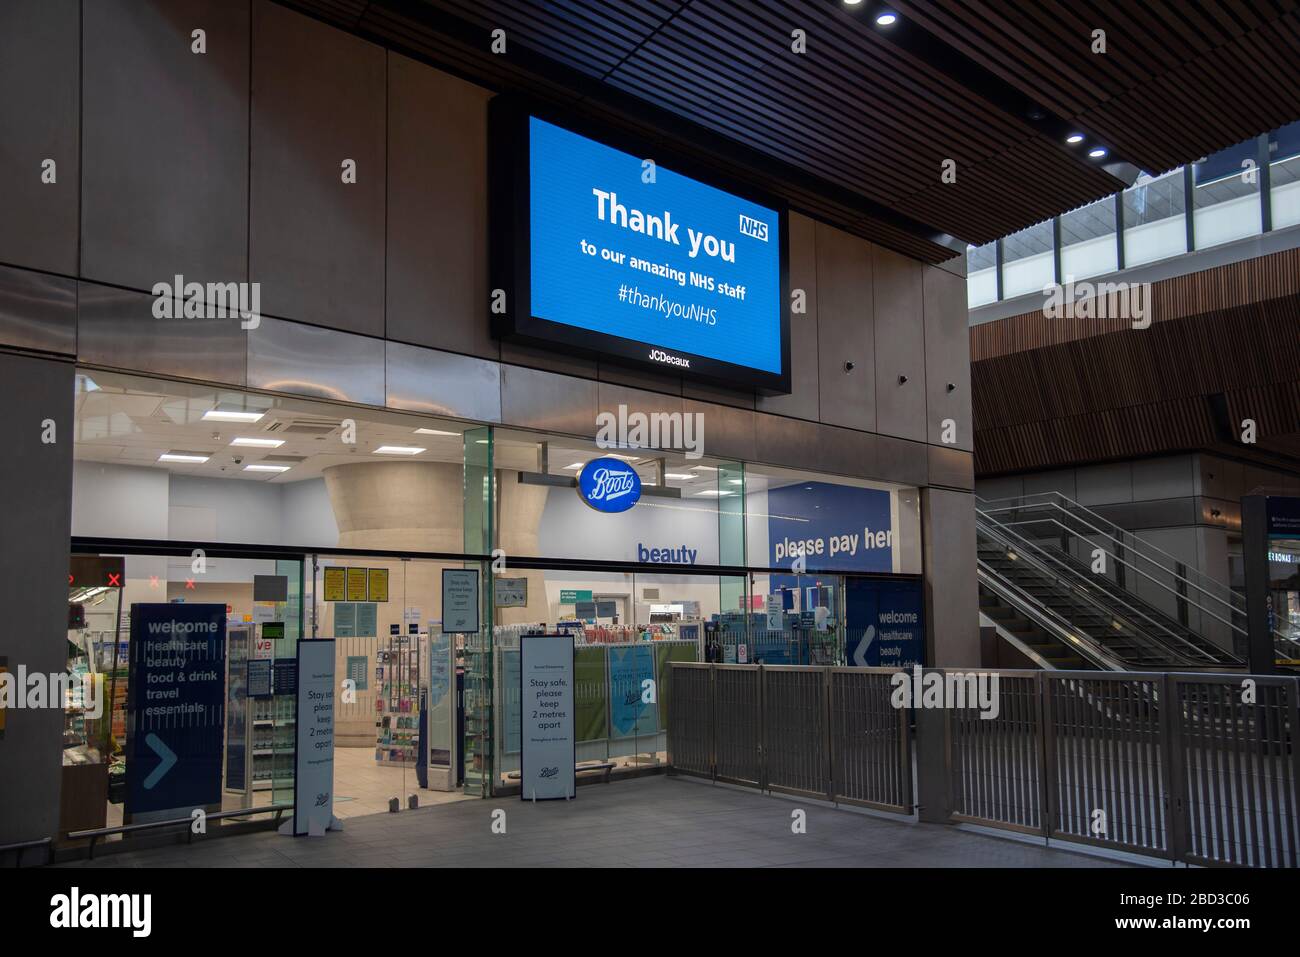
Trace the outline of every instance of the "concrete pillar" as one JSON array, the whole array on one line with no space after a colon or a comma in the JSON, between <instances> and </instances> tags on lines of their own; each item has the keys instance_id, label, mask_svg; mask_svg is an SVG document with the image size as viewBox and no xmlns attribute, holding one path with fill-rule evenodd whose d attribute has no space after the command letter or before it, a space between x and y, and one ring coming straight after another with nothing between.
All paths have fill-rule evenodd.
<instances>
[{"instance_id":1,"label":"concrete pillar","mask_svg":"<svg viewBox=\"0 0 1300 957\"><path fill-rule=\"evenodd\" d=\"M72 489L74 368L71 363L0 354L0 406L7 410L0 418L0 496L6 504L0 535L0 606L5 609L4 637L0 641L0 653L12 675L23 665L29 674L61 674L66 667L67 608ZM33 709L6 708L0 748L0 845L59 836L63 713L61 707ZM23 864L45 863L43 850L24 853ZM0 867L8 866L15 855L0 852Z\"/></svg>"},{"instance_id":2,"label":"concrete pillar","mask_svg":"<svg viewBox=\"0 0 1300 957\"><path fill-rule=\"evenodd\" d=\"M923 583L924 590L927 664L941 668L977 668L980 664L974 497L973 493L925 487L922 491Z\"/></svg>"}]
</instances>

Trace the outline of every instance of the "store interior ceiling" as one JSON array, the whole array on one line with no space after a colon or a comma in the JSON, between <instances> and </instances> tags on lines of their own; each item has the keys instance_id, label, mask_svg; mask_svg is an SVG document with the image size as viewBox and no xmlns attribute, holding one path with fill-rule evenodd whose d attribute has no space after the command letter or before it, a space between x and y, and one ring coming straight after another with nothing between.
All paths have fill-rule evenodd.
<instances>
[{"instance_id":1,"label":"store interior ceiling","mask_svg":"<svg viewBox=\"0 0 1300 957\"><path fill-rule=\"evenodd\" d=\"M406 414L346 408L323 402L244 392L194 384L155 381L116 373L94 371L79 373L76 380L74 455L80 461L165 469L174 474L283 484L319 478L326 467L359 462L400 461L462 463L465 424ZM576 439L547 439L522 432L498 430L493 455L495 468L539 472L544 441L549 474L576 477L582 465L596 456L613 455L633 465L644 484L681 489L684 497L722 497L739 491L718 487L718 461L650 450L606 451ZM743 482L748 492L801 479L798 473L783 474L778 481L752 471ZM356 421L355 445L342 442L345 418ZM740 479L723 478L724 484L740 485ZM377 451L382 448L408 450L398 453Z\"/></svg>"}]
</instances>

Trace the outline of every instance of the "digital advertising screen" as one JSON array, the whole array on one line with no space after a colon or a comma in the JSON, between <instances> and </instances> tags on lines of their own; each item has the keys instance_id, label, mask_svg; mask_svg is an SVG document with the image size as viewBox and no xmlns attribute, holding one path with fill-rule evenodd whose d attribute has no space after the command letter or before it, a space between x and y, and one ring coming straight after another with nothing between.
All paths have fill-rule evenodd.
<instances>
[{"instance_id":1,"label":"digital advertising screen","mask_svg":"<svg viewBox=\"0 0 1300 957\"><path fill-rule=\"evenodd\" d=\"M499 335L562 345L679 375L768 392L789 392L788 323L784 300L785 212L683 174L650 146L633 153L521 109L506 107L494 115L494 152L504 151L511 162L493 176L495 267L512 291L505 321L496 321Z\"/></svg>"}]
</instances>

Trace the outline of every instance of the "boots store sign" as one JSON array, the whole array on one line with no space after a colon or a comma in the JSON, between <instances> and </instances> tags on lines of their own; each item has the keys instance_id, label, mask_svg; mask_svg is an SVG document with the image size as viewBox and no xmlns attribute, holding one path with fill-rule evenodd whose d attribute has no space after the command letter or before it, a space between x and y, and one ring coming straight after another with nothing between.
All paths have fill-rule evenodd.
<instances>
[{"instance_id":1,"label":"boots store sign","mask_svg":"<svg viewBox=\"0 0 1300 957\"><path fill-rule=\"evenodd\" d=\"M639 499L641 492L641 481L637 473L627 464L612 458L598 458L587 463L580 473L577 487L579 495L586 504L598 511L609 513L623 512L632 508Z\"/></svg>"},{"instance_id":2,"label":"boots store sign","mask_svg":"<svg viewBox=\"0 0 1300 957\"><path fill-rule=\"evenodd\" d=\"M492 104L492 286L506 295L492 310L495 335L605 357L685 377L771 393L790 392L786 259L787 212L777 200L748 198L682 172L700 173L690 159L670 156L660 147L538 112L504 96Z\"/></svg>"}]
</instances>

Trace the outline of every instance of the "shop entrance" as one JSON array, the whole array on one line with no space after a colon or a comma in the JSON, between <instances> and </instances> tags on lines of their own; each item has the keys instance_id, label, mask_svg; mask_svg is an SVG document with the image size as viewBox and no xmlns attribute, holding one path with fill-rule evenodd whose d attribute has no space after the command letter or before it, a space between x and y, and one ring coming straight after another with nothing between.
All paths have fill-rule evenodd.
<instances>
[{"instance_id":1,"label":"shop entrance","mask_svg":"<svg viewBox=\"0 0 1300 957\"><path fill-rule=\"evenodd\" d=\"M463 563L392 557L302 554L291 557L243 558L221 553L223 546L142 554L139 543L122 543L124 553L105 548L70 556L67 667L72 686L65 701L61 834L188 818L196 807L209 813L251 811L212 819L208 831L244 823L293 803L297 691L290 678L299 640L334 637L336 652L334 813L341 818L408 808L463 799L463 637L441 632L441 572ZM175 669L165 660L174 650L150 645L150 630L196 617L215 624L211 647L186 650L191 657ZM173 707L181 717L144 728L142 714L158 706ZM97 679L98 694L82 694L82 675ZM210 734L191 735L191 724L211 724ZM219 713L220 721L206 722L183 716Z\"/></svg>"},{"instance_id":2,"label":"shop entrance","mask_svg":"<svg viewBox=\"0 0 1300 957\"><path fill-rule=\"evenodd\" d=\"M462 698L457 689L463 681L465 637L442 632L441 585L443 569L460 569L463 564L410 558L337 555L312 556L312 614L310 626L315 636L334 638L336 651L335 752L335 814L341 818L389 811L393 801L405 809L413 796L419 806L462 799L463 767L460 729L464 724Z\"/></svg>"}]
</instances>

